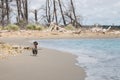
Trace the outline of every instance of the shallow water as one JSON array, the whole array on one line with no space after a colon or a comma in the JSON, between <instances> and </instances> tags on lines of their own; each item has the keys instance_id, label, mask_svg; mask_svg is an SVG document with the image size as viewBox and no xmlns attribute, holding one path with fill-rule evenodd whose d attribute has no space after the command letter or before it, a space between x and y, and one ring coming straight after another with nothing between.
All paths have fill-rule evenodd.
<instances>
[{"instance_id":1,"label":"shallow water","mask_svg":"<svg viewBox=\"0 0 120 80\"><path fill-rule=\"evenodd\" d=\"M70 52L78 56L77 61L78 59L78 63L75 64L77 65L84 68L86 70L87 76L86 80L120 80L120 39L48 39L46 40L39 40L40 46L43 47L64 51Z\"/></svg>"}]
</instances>

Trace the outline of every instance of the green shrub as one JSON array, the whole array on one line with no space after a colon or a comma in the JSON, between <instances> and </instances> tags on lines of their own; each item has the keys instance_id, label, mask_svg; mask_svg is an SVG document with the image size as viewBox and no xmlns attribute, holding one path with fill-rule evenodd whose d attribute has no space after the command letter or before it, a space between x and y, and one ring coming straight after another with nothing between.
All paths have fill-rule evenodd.
<instances>
[{"instance_id":1,"label":"green shrub","mask_svg":"<svg viewBox=\"0 0 120 80\"><path fill-rule=\"evenodd\" d=\"M32 24L28 24L30 25L27 25L26 29L29 30L35 30L36 25Z\"/></svg>"},{"instance_id":2,"label":"green shrub","mask_svg":"<svg viewBox=\"0 0 120 80\"><path fill-rule=\"evenodd\" d=\"M30 25L27 25L26 29L29 30L43 30L43 27L39 25L32 24L28 24Z\"/></svg>"},{"instance_id":3,"label":"green shrub","mask_svg":"<svg viewBox=\"0 0 120 80\"><path fill-rule=\"evenodd\" d=\"M14 31L16 31L20 29L19 26L18 26L14 24L10 24L4 28L7 30Z\"/></svg>"},{"instance_id":4,"label":"green shrub","mask_svg":"<svg viewBox=\"0 0 120 80\"><path fill-rule=\"evenodd\" d=\"M43 30L43 27L39 25L37 25L35 29L36 30Z\"/></svg>"},{"instance_id":5,"label":"green shrub","mask_svg":"<svg viewBox=\"0 0 120 80\"><path fill-rule=\"evenodd\" d=\"M70 24L64 27L66 28L64 29L69 30L75 30L75 27Z\"/></svg>"},{"instance_id":6,"label":"green shrub","mask_svg":"<svg viewBox=\"0 0 120 80\"><path fill-rule=\"evenodd\" d=\"M0 30L2 30L2 26L0 26Z\"/></svg>"}]
</instances>

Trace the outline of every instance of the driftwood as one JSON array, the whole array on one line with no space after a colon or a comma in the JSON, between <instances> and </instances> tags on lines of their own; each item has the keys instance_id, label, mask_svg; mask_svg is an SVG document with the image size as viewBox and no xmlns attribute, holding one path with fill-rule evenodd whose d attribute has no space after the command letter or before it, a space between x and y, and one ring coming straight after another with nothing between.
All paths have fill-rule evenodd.
<instances>
[{"instance_id":1,"label":"driftwood","mask_svg":"<svg viewBox=\"0 0 120 80\"><path fill-rule=\"evenodd\" d=\"M61 32L65 32L67 31L63 28L57 25L56 23L52 22L50 25L50 30L51 32L54 31Z\"/></svg>"},{"instance_id":2,"label":"driftwood","mask_svg":"<svg viewBox=\"0 0 120 80\"><path fill-rule=\"evenodd\" d=\"M91 29L91 32L102 32L104 34L110 30L111 28L111 26L109 27L106 29L105 29L101 27L95 27Z\"/></svg>"},{"instance_id":3,"label":"driftwood","mask_svg":"<svg viewBox=\"0 0 120 80\"><path fill-rule=\"evenodd\" d=\"M81 34L81 30L76 31L72 32L74 34L79 34L77 35Z\"/></svg>"}]
</instances>

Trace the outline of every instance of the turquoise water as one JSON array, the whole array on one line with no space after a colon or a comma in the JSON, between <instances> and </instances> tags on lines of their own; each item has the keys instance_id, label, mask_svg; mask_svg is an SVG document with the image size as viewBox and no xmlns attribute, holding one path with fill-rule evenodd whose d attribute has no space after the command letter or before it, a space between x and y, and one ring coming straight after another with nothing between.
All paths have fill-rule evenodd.
<instances>
[{"instance_id":1,"label":"turquoise water","mask_svg":"<svg viewBox=\"0 0 120 80\"><path fill-rule=\"evenodd\" d=\"M46 40L39 40L40 46L43 47L64 51L71 52L73 54L78 56L77 61L78 59L78 63L75 64L77 65L84 68L86 70L87 76L86 80L120 80L120 39L48 39Z\"/></svg>"}]
</instances>

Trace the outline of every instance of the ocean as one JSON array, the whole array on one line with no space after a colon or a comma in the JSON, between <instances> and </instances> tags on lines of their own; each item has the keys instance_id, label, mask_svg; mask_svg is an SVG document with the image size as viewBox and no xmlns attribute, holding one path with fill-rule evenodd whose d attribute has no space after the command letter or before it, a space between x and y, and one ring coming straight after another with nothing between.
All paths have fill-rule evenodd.
<instances>
[{"instance_id":1,"label":"ocean","mask_svg":"<svg viewBox=\"0 0 120 80\"><path fill-rule=\"evenodd\" d=\"M78 63L74 64L81 67L85 69L87 76L85 80L120 80L120 39L45 39L43 40L39 40L40 47L50 48L51 49L55 49L57 50L69 52L73 54L79 56L75 59L77 59Z\"/></svg>"}]
</instances>

